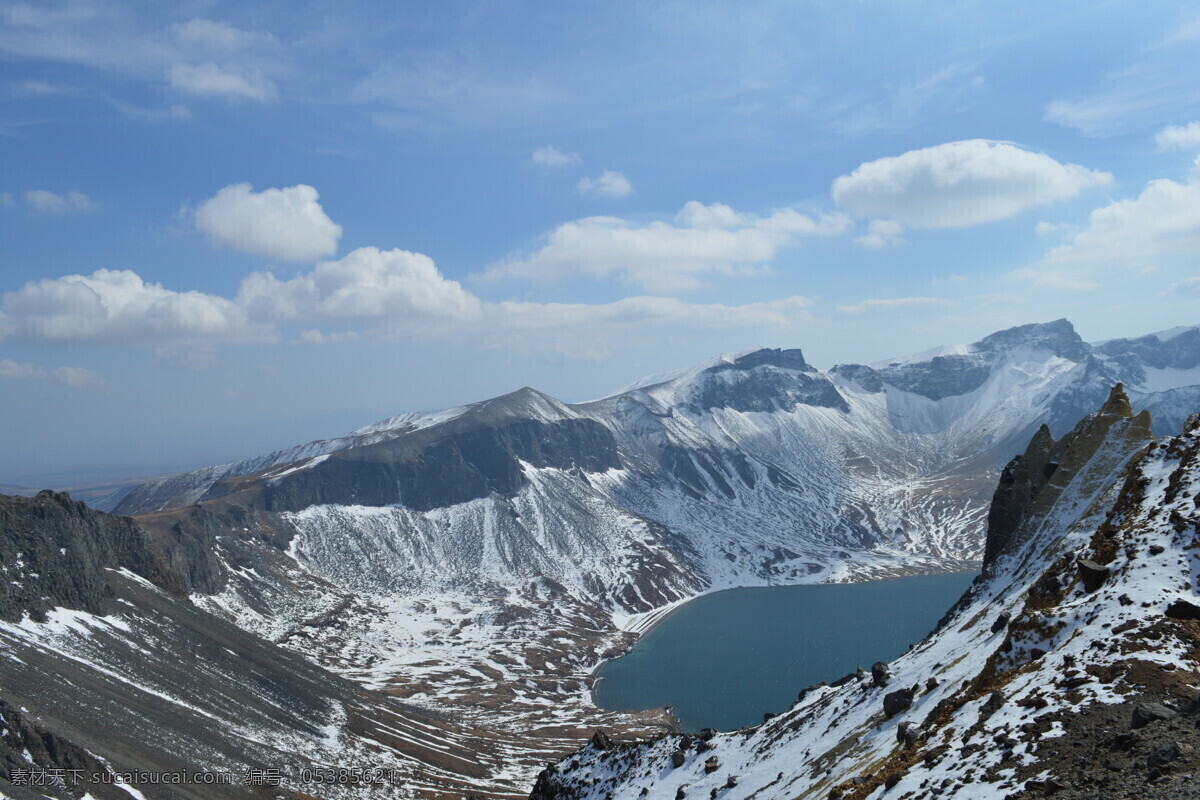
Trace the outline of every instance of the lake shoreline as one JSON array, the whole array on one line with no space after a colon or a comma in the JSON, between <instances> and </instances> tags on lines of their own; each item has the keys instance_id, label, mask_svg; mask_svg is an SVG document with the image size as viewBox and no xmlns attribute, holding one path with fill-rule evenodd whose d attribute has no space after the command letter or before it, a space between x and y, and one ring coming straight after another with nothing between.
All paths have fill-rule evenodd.
<instances>
[{"instance_id":1,"label":"lake shoreline","mask_svg":"<svg viewBox=\"0 0 1200 800\"><path fill-rule=\"evenodd\" d=\"M754 589L775 589L809 587L823 587L877 584L911 578L974 574L978 574L982 562L963 561L954 563L953 568L940 570L919 569L905 570L901 569L892 574L858 580L839 581L815 583L793 583L728 586L704 591L669 605L656 615L654 610L646 613L646 625L622 630L637 637L617 655L600 660L589 672L589 699L596 708L608 711L630 711L630 709L608 709L597 700L597 688L604 678L598 674L605 666L626 656L633 651L646 636L698 600L730 592ZM639 711L661 709L676 723L679 730L683 729L682 722L670 705L639 709ZM957 597L947 604L946 609L951 608Z\"/></svg>"}]
</instances>

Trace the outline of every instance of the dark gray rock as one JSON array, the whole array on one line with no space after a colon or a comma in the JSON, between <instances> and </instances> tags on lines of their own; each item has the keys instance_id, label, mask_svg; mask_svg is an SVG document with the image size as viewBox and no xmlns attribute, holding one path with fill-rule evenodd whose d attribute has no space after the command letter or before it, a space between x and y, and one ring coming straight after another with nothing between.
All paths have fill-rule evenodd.
<instances>
[{"instance_id":1,"label":"dark gray rock","mask_svg":"<svg viewBox=\"0 0 1200 800\"><path fill-rule=\"evenodd\" d=\"M705 774L710 774L716 771L719 767L719 762L717 756L711 756L705 761L704 768Z\"/></svg>"},{"instance_id":2,"label":"dark gray rock","mask_svg":"<svg viewBox=\"0 0 1200 800\"><path fill-rule=\"evenodd\" d=\"M671 761L673 768L679 768L685 763L686 757L684 753L681 750L677 749L671 752Z\"/></svg>"},{"instance_id":3,"label":"dark gray rock","mask_svg":"<svg viewBox=\"0 0 1200 800\"><path fill-rule=\"evenodd\" d=\"M912 690L907 688L894 691L885 695L883 704L885 716L889 718L910 708L913 702L915 694Z\"/></svg>"},{"instance_id":4,"label":"dark gray rock","mask_svg":"<svg viewBox=\"0 0 1200 800\"><path fill-rule=\"evenodd\" d=\"M1169 604L1165 612L1166 616L1174 619L1187 620L1200 620L1200 607L1186 600L1178 599Z\"/></svg>"},{"instance_id":5,"label":"dark gray rock","mask_svg":"<svg viewBox=\"0 0 1200 800\"><path fill-rule=\"evenodd\" d=\"M1172 719L1176 716L1176 712L1159 703L1149 702L1143 702L1135 705L1132 715L1131 727L1137 729L1157 721Z\"/></svg>"},{"instance_id":6,"label":"dark gray rock","mask_svg":"<svg viewBox=\"0 0 1200 800\"><path fill-rule=\"evenodd\" d=\"M999 690L995 690L990 695L981 708L981 716L989 717L1002 707L1006 701L1005 695Z\"/></svg>"},{"instance_id":7,"label":"dark gray rock","mask_svg":"<svg viewBox=\"0 0 1200 800\"><path fill-rule=\"evenodd\" d=\"M991 632L996 633L1006 629L1011 619L1011 615L1007 612L1003 612L996 619L991 627Z\"/></svg>"},{"instance_id":8,"label":"dark gray rock","mask_svg":"<svg viewBox=\"0 0 1200 800\"><path fill-rule=\"evenodd\" d=\"M1079 575L1085 590L1090 593L1098 590L1107 579L1110 573L1109 568L1087 559L1080 559L1077 564Z\"/></svg>"},{"instance_id":9,"label":"dark gray rock","mask_svg":"<svg viewBox=\"0 0 1200 800\"><path fill-rule=\"evenodd\" d=\"M875 662L871 668L872 677L874 685L878 687L882 687L886 686L891 675L889 666L883 662Z\"/></svg>"},{"instance_id":10,"label":"dark gray rock","mask_svg":"<svg viewBox=\"0 0 1200 800\"><path fill-rule=\"evenodd\" d=\"M1192 750L1189 745L1181 744L1174 739L1157 746L1147 759L1147 767L1151 770L1163 768Z\"/></svg>"},{"instance_id":11,"label":"dark gray rock","mask_svg":"<svg viewBox=\"0 0 1200 800\"><path fill-rule=\"evenodd\" d=\"M596 730L592 738L590 743L593 748L602 751L606 751L612 748L612 742L609 736L603 730Z\"/></svg>"}]
</instances>

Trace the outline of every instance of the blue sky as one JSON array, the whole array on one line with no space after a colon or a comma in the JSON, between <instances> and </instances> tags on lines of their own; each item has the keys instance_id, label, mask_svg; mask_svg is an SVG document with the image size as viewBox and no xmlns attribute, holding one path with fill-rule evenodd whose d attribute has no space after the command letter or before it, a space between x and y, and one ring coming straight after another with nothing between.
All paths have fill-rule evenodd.
<instances>
[{"instance_id":1,"label":"blue sky","mask_svg":"<svg viewBox=\"0 0 1200 800\"><path fill-rule=\"evenodd\" d=\"M979 337L1002 327L1066 316L1092 341L1200 322L1200 96L1195 91L1200 15L1190 3L792 2L684 3L380 3L81 2L0 3L0 438L0 483L46 483L157 472L225 460L351 428L397 412L454 405L530 385L570 401L599 396L644 374L755 346L799 346L815 365L871 360Z\"/></svg>"}]
</instances>

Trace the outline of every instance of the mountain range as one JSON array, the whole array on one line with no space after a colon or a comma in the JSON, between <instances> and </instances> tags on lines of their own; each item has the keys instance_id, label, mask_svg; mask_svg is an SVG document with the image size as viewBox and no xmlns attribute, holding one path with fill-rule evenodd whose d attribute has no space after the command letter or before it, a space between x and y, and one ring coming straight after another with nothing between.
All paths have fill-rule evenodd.
<instances>
[{"instance_id":1,"label":"mountain range","mask_svg":"<svg viewBox=\"0 0 1200 800\"><path fill-rule=\"evenodd\" d=\"M224 763L221 749L201 760L201 727L225 742L248 741L235 763L247 769L283 762L298 770L346 753L401 771L422 797L523 796L548 758L562 758L602 727L618 738L663 736L676 725L663 709L633 715L596 709L590 691L595 666L627 650L649 625L692 596L732 586L876 579L906 574L976 569L1017 545L986 536L990 501L1007 462L1035 436L1059 443L1122 382L1145 437L1177 433L1200 404L1200 327L1089 344L1061 320L1001 331L976 342L877 363L816 369L799 350L760 350L726 356L640 382L596 401L568 404L531 389L440 412L399 415L340 437L124 488L87 508L59 494L10 500L0 534L0 557L8 575L0 670L17 730L42 730L112 765ZM7 743L11 764L29 754L30 736ZM547 774L544 791L577 791ZM128 741L105 741L104 730L134 731ZM155 797L213 796L172 789ZM354 791L323 786L319 797ZM1010 528L1026 513L1014 502Z\"/></svg>"}]
</instances>

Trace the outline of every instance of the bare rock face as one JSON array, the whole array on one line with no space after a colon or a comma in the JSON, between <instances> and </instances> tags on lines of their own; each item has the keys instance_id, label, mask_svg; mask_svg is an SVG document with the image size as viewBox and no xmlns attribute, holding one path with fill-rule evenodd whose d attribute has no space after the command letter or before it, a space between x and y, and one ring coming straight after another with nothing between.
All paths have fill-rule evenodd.
<instances>
[{"instance_id":1,"label":"bare rock face","mask_svg":"<svg viewBox=\"0 0 1200 800\"><path fill-rule=\"evenodd\" d=\"M1009 549L1012 535L1028 514L1036 498L1046 484L1053 470L1047 470L1055 443L1047 426L1041 425L1023 455L1015 456L1003 470L989 510L987 534L985 544L984 567L985 571L1001 553Z\"/></svg>"},{"instance_id":2,"label":"bare rock face","mask_svg":"<svg viewBox=\"0 0 1200 800\"><path fill-rule=\"evenodd\" d=\"M96 512L65 494L46 490L32 498L0 496L0 563L6 565L5 581L0 581L0 618L15 621L27 614L39 621L49 609L60 606L95 613L100 612L102 603L108 596L105 569L126 569L177 596L184 596L183 580L170 568L166 556L141 526L131 519Z\"/></svg>"}]
</instances>

